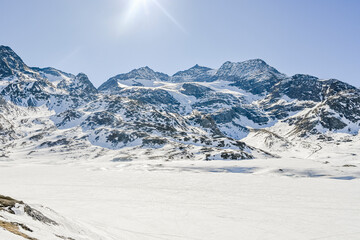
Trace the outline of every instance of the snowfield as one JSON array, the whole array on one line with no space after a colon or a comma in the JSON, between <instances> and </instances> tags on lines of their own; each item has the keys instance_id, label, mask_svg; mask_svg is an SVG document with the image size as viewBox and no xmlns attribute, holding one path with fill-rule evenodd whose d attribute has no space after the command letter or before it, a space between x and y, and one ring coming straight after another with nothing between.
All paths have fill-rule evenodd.
<instances>
[{"instance_id":1,"label":"snowfield","mask_svg":"<svg viewBox=\"0 0 360 240\"><path fill-rule=\"evenodd\" d=\"M41 204L54 210L59 214L90 229L97 234L85 239L207 239L287 239L311 240L320 239L341 239L354 240L360 238L360 171L352 171L353 180L342 180L313 175L287 175L286 169L296 169L298 173L307 171L306 166L316 168L316 160L286 159L258 159L246 161L180 161L169 162L151 161L83 163L51 164L42 164L42 161L29 163L25 161L13 162L0 162L0 187L1 193L24 201L31 205ZM9 238L9 232L0 231L0 239L22 239L17 237ZM328 175L336 178L338 172L328 170Z\"/></svg>"}]
</instances>

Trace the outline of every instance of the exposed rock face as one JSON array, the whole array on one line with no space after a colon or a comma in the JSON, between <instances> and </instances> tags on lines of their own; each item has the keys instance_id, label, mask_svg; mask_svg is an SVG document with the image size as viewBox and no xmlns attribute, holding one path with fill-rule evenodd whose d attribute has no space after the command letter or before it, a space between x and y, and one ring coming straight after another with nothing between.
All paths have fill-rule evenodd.
<instances>
[{"instance_id":1,"label":"exposed rock face","mask_svg":"<svg viewBox=\"0 0 360 240\"><path fill-rule=\"evenodd\" d=\"M21 201L19 201L7 196L0 195L0 211L4 211L8 212L12 214L16 214L17 209L23 209L24 213L26 214L35 220L47 224L54 225L58 225L56 222L52 220L45 216L40 212Z\"/></svg>"},{"instance_id":2,"label":"exposed rock face","mask_svg":"<svg viewBox=\"0 0 360 240\"><path fill-rule=\"evenodd\" d=\"M196 84L186 83L185 82L182 86L183 90L180 91L183 93L183 94L193 96L197 98L201 98L207 95L207 93L214 91L210 88Z\"/></svg>"},{"instance_id":3,"label":"exposed rock face","mask_svg":"<svg viewBox=\"0 0 360 240\"><path fill-rule=\"evenodd\" d=\"M49 99L51 94L54 93L54 88L46 81L40 78L40 80L33 82L20 81L8 84L1 92L1 95L14 103L18 105L36 107L40 101L41 102L45 101Z\"/></svg>"},{"instance_id":4,"label":"exposed rock face","mask_svg":"<svg viewBox=\"0 0 360 240\"><path fill-rule=\"evenodd\" d=\"M3 78L11 76L17 73L18 72L29 72L30 70L17 54L9 47L5 46L0 46L0 78Z\"/></svg>"},{"instance_id":5,"label":"exposed rock face","mask_svg":"<svg viewBox=\"0 0 360 240\"><path fill-rule=\"evenodd\" d=\"M195 65L195 66L189 69L184 71L180 71L174 74L170 79L173 82L202 82L211 81L216 71L212 69L207 67L203 67L198 65Z\"/></svg>"},{"instance_id":6,"label":"exposed rock face","mask_svg":"<svg viewBox=\"0 0 360 240\"><path fill-rule=\"evenodd\" d=\"M268 65L267 63L260 59L252 59L254 60L250 60L242 62L237 63L229 62L224 63L216 73L216 77L222 77L224 78L230 76L242 78L242 77L251 76L258 74L269 73L280 74L276 69ZM261 80L263 79L258 79Z\"/></svg>"},{"instance_id":7,"label":"exposed rock face","mask_svg":"<svg viewBox=\"0 0 360 240\"><path fill-rule=\"evenodd\" d=\"M82 73L79 73L72 81L62 80L57 86L58 88L63 89L64 89L69 92L70 95L75 96L81 97L83 98L87 96L93 95L99 92L97 90L94 86L90 81L86 75Z\"/></svg>"},{"instance_id":8,"label":"exposed rock face","mask_svg":"<svg viewBox=\"0 0 360 240\"><path fill-rule=\"evenodd\" d=\"M73 74L67 73L57 69L49 67L45 68L41 68L33 67L32 70L39 73L41 76L42 77L50 81L51 82L55 83L55 85L61 81L65 79L72 79L76 77Z\"/></svg>"},{"instance_id":9,"label":"exposed rock face","mask_svg":"<svg viewBox=\"0 0 360 240\"><path fill-rule=\"evenodd\" d=\"M227 62L222 65L215 75L215 79L221 79L234 82L232 85L244 90L248 91L254 94L264 94L271 91L272 87L280 82L285 76L277 71L276 69L270 66L262 60L258 59L254 59L238 63Z\"/></svg>"},{"instance_id":10,"label":"exposed rock face","mask_svg":"<svg viewBox=\"0 0 360 240\"><path fill-rule=\"evenodd\" d=\"M50 209L42 206L31 206L19 200L6 196L0 195L0 227L3 231L7 231L10 235L14 234L24 239L32 240L53 239L64 239L68 240L81 239L102 239L92 232L79 226L76 222L71 222L62 216L59 216L57 213Z\"/></svg>"}]
</instances>

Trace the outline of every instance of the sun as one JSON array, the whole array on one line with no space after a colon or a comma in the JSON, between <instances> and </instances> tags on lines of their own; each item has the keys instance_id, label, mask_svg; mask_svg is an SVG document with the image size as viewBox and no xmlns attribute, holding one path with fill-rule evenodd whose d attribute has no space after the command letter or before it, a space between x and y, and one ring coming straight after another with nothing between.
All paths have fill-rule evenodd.
<instances>
[{"instance_id":1,"label":"sun","mask_svg":"<svg viewBox=\"0 0 360 240\"><path fill-rule=\"evenodd\" d=\"M148 2L152 1L150 0L132 0L135 1L135 4L142 5L142 6L146 6L147 3L148 5Z\"/></svg>"},{"instance_id":2,"label":"sun","mask_svg":"<svg viewBox=\"0 0 360 240\"><path fill-rule=\"evenodd\" d=\"M129 5L127 10L124 16L122 23L125 26L130 24L133 20L137 18L141 18L144 15L150 16L150 12L153 7L157 7L167 18L181 30L185 33L186 33L185 29L182 26L169 12L168 10L164 8L160 1L156 0L129 0Z\"/></svg>"},{"instance_id":3,"label":"sun","mask_svg":"<svg viewBox=\"0 0 360 240\"><path fill-rule=\"evenodd\" d=\"M130 22L130 20L134 19L137 15L141 15L141 11L147 12L148 10L148 4L149 0L130 0L129 3L129 5L125 15L124 22L126 23Z\"/></svg>"}]
</instances>

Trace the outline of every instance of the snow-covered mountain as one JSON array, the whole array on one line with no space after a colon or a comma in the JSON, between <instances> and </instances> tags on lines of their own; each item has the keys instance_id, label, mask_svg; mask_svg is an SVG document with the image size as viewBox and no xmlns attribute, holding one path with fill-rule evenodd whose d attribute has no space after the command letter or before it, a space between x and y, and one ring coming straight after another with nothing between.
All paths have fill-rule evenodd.
<instances>
[{"instance_id":1,"label":"snow-covered mountain","mask_svg":"<svg viewBox=\"0 0 360 240\"><path fill-rule=\"evenodd\" d=\"M122 85L129 86L152 86L153 82L156 81L167 81L169 80L169 76L165 74L158 72L153 71L153 70L148 67L141 67L143 68L136 69L131 71L131 72L124 74L120 74L115 76L111 78L100 86L99 89L101 91L105 91L107 90L111 92L115 92L122 89Z\"/></svg>"},{"instance_id":2,"label":"snow-covered mountain","mask_svg":"<svg viewBox=\"0 0 360 240\"><path fill-rule=\"evenodd\" d=\"M303 74L286 76L260 59L250 60L238 63L226 62L217 70L197 65L187 70L177 72L172 77L145 67L112 77L96 89L86 75L82 73L75 75L52 68L42 68L28 67L15 52L8 47L0 46L0 118L1 156L8 158L20 153L30 158L48 151L67 157L97 158L101 157L116 161L122 161L141 157L149 159L245 159L280 156L279 152L267 147L274 144L287 150L290 142L321 141L335 139L334 134L346 134L350 140L358 135L360 127L360 90L350 85L335 79L326 80ZM256 144L267 140L267 145Z\"/></svg>"},{"instance_id":3,"label":"snow-covered mountain","mask_svg":"<svg viewBox=\"0 0 360 240\"><path fill-rule=\"evenodd\" d=\"M207 67L203 67L196 64L198 65L196 65L189 69L184 71L180 71L176 73L170 78L172 82L202 82L211 81L212 78L216 72L216 70Z\"/></svg>"}]
</instances>

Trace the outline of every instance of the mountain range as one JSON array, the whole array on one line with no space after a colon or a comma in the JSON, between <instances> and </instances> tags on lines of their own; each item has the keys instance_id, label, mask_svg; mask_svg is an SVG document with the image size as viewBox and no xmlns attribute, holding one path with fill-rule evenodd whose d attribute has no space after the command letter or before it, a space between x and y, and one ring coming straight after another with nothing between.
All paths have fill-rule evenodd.
<instances>
[{"instance_id":1,"label":"mountain range","mask_svg":"<svg viewBox=\"0 0 360 240\"><path fill-rule=\"evenodd\" d=\"M104 158L113 161L131 161L135 159L163 159L167 161L179 159L200 160L244 159L281 157L285 155L298 154L302 151L309 155L319 150L322 143L333 145L345 144L358 138L360 127L360 89L335 79L320 79L314 76L299 74L287 76L260 59L255 59L236 63L227 61L218 70L197 65L187 70L180 71L171 76L144 67L114 76L96 88L83 72L76 75L50 67L46 68L30 67L9 47L0 46L0 148L0 157L7 159L22 157L31 159L46 154L56 154L65 159L81 158L86 159Z\"/></svg>"}]
</instances>

